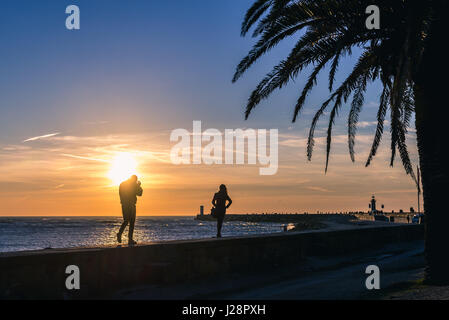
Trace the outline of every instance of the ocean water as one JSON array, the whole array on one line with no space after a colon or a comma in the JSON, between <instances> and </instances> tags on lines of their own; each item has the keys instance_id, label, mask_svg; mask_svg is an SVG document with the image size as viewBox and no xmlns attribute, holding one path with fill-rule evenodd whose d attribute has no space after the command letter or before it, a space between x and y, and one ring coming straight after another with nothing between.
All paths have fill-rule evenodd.
<instances>
[{"instance_id":1,"label":"ocean water","mask_svg":"<svg viewBox=\"0 0 449 320\"><path fill-rule=\"evenodd\" d=\"M122 222L122 217L0 217L0 252L35 250L50 248L65 248L87 246L112 245L116 244L116 234ZM216 222L210 221L198 221L191 217L137 217L134 238L138 243L171 240L178 240L210 238L216 235ZM282 223L254 223L231 221L224 223L222 233L224 237L282 232ZM128 227L123 234L122 240L126 243Z\"/></svg>"}]
</instances>

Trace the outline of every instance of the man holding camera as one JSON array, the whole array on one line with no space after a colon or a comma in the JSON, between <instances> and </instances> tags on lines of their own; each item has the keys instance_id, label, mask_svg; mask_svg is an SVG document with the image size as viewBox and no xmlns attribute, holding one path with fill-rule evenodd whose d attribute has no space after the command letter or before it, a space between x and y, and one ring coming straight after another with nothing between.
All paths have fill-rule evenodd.
<instances>
[{"instance_id":1,"label":"man holding camera","mask_svg":"<svg viewBox=\"0 0 449 320\"><path fill-rule=\"evenodd\" d=\"M134 245L138 243L133 240L133 235L136 216L136 210L137 196L142 196L143 190L141 184L136 175L133 175L127 180L121 183L119 189L119 194L122 207L122 212L124 221L121 226L119 231L117 234L117 241L121 244L121 237L124 230L129 222L128 245Z\"/></svg>"}]
</instances>

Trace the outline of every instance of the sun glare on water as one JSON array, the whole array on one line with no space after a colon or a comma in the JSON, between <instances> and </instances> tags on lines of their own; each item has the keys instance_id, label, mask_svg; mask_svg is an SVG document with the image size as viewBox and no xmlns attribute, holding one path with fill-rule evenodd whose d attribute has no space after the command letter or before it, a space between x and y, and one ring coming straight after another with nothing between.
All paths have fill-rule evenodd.
<instances>
[{"instance_id":1,"label":"sun glare on water","mask_svg":"<svg viewBox=\"0 0 449 320\"><path fill-rule=\"evenodd\" d=\"M137 162L131 153L118 153L115 157L111 163L110 170L108 174L108 178L111 179L114 185L118 185L122 182L128 179L132 175L138 175L137 170Z\"/></svg>"}]
</instances>

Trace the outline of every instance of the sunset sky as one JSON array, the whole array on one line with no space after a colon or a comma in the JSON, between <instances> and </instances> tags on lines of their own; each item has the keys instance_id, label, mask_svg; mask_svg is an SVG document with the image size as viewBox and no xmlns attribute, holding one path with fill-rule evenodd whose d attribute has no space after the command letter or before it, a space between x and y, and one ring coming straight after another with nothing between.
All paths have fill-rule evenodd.
<instances>
[{"instance_id":1,"label":"sunset sky","mask_svg":"<svg viewBox=\"0 0 449 320\"><path fill-rule=\"evenodd\" d=\"M41 1L3 0L0 15L0 115L0 216L34 215L38 216L61 215L82 216L121 215L117 184L112 172L122 156L133 158L144 189L144 195L138 202L138 215L195 215L202 204L209 210L212 197L221 183L226 184L233 203L229 213L345 211L367 210L372 193L387 211L417 207L416 188L410 177L406 175L399 159L390 167L388 124L379 153L370 167L364 167L373 136L380 91L378 83L369 87L359 125L356 147L356 163L350 161L347 144L347 105L340 114L335 126L329 171L324 173L325 158L324 143L328 117L324 116L316 132L318 138L312 162L306 160L306 138L314 111L329 95L326 72L322 72L318 85L307 100L305 109L296 123L291 123L293 107L310 71L306 70L294 81L260 105L245 122L243 112L246 100L263 75L288 54L293 42L290 38L261 60L236 84L231 84L234 68L254 43L254 39L240 37L240 22L253 0L196 1L54 0ZM170 160L170 133L179 127L192 131L193 120L202 120L203 129L214 128L219 130L240 128L279 129L279 169L275 176L259 176L259 165L173 165ZM81 30L70 31L65 28L65 7L71 4L79 5L81 12ZM413 125L408 136L410 152L415 168L418 161ZM341 80L354 64L354 57L343 60L337 79Z\"/></svg>"}]
</instances>

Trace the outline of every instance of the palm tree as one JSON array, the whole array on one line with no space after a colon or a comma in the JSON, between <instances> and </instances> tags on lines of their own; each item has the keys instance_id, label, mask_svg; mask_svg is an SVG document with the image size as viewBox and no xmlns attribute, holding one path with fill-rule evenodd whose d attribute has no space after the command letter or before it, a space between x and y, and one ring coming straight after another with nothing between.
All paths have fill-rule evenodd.
<instances>
[{"instance_id":1,"label":"palm tree","mask_svg":"<svg viewBox=\"0 0 449 320\"><path fill-rule=\"evenodd\" d=\"M427 261L426 278L429 283L449 283L449 253L445 250L449 241L449 212L444 212L444 192L449 183L448 167L443 153L447 147L446 125L448 110L443 83L438 78L447 59L442 46L445 36L444 15L447 11L447 0L256 0L247 12L242 25L241 33L244 37L254 25L253 37L258 39L253 48L237 67L233 80L237 81L257 60L285 38L294 37L297 41L290 54L265 76L250 96L246 108L246 120L253 109L276 89L281 88L308 66L313 67L294 107L293 118L294 123L303 108L308 94L316 84L317 76L325 67L329 67L329 87L330 95L318 109L311 123L307 146L307 156L311 161L314 144L314 130L319 119L326 111L330 111L327 133L326 172L328 167L334 120L342 106L347 103L350 109L348 120L348 142L350 159L354 162L354 145L358 118L363 106L367 84L374 81L380 81L382 85L377 120L377 126L366 166L369 166L378 149L383 133L386 114L391 113L391 166L398 153L406 172L416 181L406 145L406 135L414 112L417 136L426 218L426 255ZM361 53L348 76L335 88L334 81L340 60L345 56L350 56L354 47L361 47ZM379 6L381 22L380 29L368 30L365 23L368 16L364 11L371 4Z\"/></svg>"}]
</instances>

